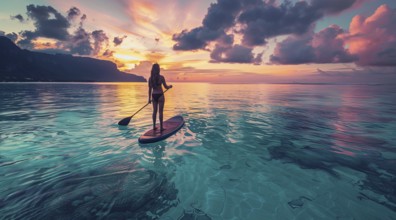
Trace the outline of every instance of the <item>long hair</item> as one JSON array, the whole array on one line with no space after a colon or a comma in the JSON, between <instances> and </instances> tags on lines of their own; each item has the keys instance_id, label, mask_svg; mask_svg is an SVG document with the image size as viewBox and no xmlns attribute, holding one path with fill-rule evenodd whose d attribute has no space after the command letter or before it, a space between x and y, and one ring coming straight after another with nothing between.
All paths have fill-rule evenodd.
<instances>
[{"instance_id":1,"label":"long hair","mask_svg":"<svg viewBox=\"0 0 396 220\"><path fill-rule=\"evenodd\" d=\"M160 68L159 64L155 63L157 64L153 64L151 71L151 75L150 80L152 86L155 87L156 87L161 85L160 76Z\"/></svg>"}]
</instances>

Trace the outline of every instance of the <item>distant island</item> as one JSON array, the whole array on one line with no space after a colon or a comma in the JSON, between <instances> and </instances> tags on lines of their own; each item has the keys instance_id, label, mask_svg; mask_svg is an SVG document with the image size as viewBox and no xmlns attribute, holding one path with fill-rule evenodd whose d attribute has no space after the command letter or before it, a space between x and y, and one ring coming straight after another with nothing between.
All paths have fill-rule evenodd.
<instances>
[{"instance_id":1,"label":"distant island","mask_svg":"<svg viewBox=\"0 0 396 220\"><path fill-rule=\"evenodd\" d=\"M76 57L71 55L59 54L55 54L55 55L25 50L21 49L6 37L0 35L0 82L147 82L144 77L119 71L115 63L108 61L85 57Z\"/></svg>"}]
</instances>

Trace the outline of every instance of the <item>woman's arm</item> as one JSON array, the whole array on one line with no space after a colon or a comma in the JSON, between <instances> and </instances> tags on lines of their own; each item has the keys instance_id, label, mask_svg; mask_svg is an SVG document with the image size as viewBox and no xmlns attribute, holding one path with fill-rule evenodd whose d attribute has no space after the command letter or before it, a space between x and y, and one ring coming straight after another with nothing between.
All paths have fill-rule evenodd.
<instances>
[{"instance_id":1,"label":"woman's arm","mask_svg":"<svg viewBox=\"0 0 396 220\"><path fill-rule=\"evenodd\" d=\"M149 80L148 85L149 89L148 94L148 103L151 103L151 99L152 87L150 77L149 79L148 82Z\"/></svg>"},{"instance_id":2,"label":"woman's arm","mask_svg":"<svg viewBox=\"0 0 396 220\"><path fill-rule=\"evenodd\" d=\"M170 85L168 86L166 83L165 77L162 76L162 81L165 88L168 89L172 88L174 86Z\"/></svg>"}]
</instances>

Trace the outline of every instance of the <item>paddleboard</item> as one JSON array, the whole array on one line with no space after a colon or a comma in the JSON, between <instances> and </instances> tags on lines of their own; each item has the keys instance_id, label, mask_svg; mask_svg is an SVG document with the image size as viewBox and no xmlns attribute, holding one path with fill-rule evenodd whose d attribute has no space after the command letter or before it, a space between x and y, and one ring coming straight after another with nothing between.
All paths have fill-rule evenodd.
<instances>
[{"instance_id":1,"label":"paddleboard","mask_svg":"<svg viewBox=\"0 0 396 220\"><path fill-rule=\"evenodd\" d=\"M163 122L163 128L166 129L161 132L159 126L159 124L157 124L157 129L155 130L151 129L147 131L142 135L139 137L138 141L143 144L148 143L152 143L160 141L165 139L169 137L174 134L183 127L184 123L184 120L182 116L175 116Z\"/></svg>"}]
</instances>

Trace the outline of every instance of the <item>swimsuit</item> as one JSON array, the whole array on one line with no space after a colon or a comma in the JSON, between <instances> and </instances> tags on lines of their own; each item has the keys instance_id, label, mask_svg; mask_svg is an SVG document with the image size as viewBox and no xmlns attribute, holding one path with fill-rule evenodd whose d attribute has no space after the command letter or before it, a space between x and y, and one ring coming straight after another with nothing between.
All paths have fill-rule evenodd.
<instances>
[{"instance_id":1,"label":"swimsuit","mask_svg":"<svg viewBox=\"0 0 396 220\"><path fill-rule=\"evenodd\" d=\"M163 83L158 83L160 84L152 82L152 80L150 77L150 81L152 85L153 90L154 89L161 89L162 91L161 87L161 84ZM157 102L159 101L159 99L163 94L162 92L161 93L153 94L152 95L152 99Z\"/></svg>"},{"instance_id":2,"label":"swimsuit","mask_svg":"<svg viewBox=\"0 0 396 220\"><path fill-rule=\"evenodd\" d=\"M152 94L152 97L154 101L158 102L160 97L164 94L162 93L158 94Z\"/></svg>"}]
</instances>

